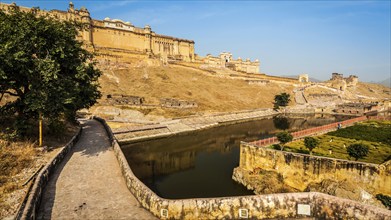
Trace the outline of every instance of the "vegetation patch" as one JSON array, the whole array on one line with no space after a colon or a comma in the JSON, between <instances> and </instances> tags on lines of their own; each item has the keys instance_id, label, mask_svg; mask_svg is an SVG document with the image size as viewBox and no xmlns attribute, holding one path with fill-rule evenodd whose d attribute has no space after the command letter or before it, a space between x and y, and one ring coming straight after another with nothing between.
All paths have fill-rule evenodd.
<instances>
[{"instance_id":1,"label":"vegetation patch","mask_svg":"<svg viewBox=\"0 0 391 220\"><path fill-rule=\"evenodd\" d=\"M357 125L341 129L328 133L328 135L339 137L349 138L359 140L374 142L379 142L384 143L391 146L391 121L368 121L366 122L357 124Z\"/></svg>"},{"instance_id":2,"label":"vegetation patch","mask_svg":"<svg viewBox=\"0 0 391 220\"><path fill-rule=\"evenodd\" d=\"M348 146L358 144L368 146L368 154L363 158L357 161L379 164L386 162L391 159L391 144L389 140L391 132L391 121L369 121L359 124L322 135L314 137L319 143L316 148L313 149L313 155L318 156L322 156L340 159L350 160L354 160L356 159L348 154ZM309 154L309 150L306 148L303 140L298 140L286 144L284 150L290 152ZM368 132L364 130L368 128ZM380 138L378 140L374 137Z\"/></svg>"},{"instance_id":3,"label":"vegetation patch","mask_svg":"<svg viewBox=\"0 0 391 220\"><path fill-rule=\"evenodd\" d=\"M34 158L38 155L39 151L34 148L34 143L30 141L22 142L13 142L13 143L0 139L0 218L6 217L7 214L10 214L11 210L15 208L10 202L7 202L9 195L14 192L23 188L23 181L17 181L17 175L22 173L23 170L30 167L34 165Z\"/></svg>"},{"instance_id":4,"label":"vegetation patch","mask_svg":"<svg viewBox=\"0 0 391 220\"><path fill-rule=\"evenodd\" d=\"M381 194L377 194L376 197L377 199L381 201L383 205L387 207L387 208L391 210L391 197L386 195Z\"/></svg>"},{"instance_id":5,"label":"vegetation patch","mask_svg":"<svg viewBox=\"0 0 391 220\"><path fill-rule=\"evenodd\" d=\"M6 129L8 125L14 123L15 119L11 118L5 119L0 118L0 219L6 218L15 214L16 211L23 198L26 193L28 186L31 182L26 181L43 165L44 165L58 152L58 148L65 145L78 131L78 126L71 123L63 123L61 129L62 133L60 134L53 133L53 132L45 119L43 128L44 137L43 142L49 152L44 151L43 148L38 148L37 140L38 134L37 130L38 126L35 123L33 128L25 138L16 139L11 130Z\"/></svg>"}]
</instances>

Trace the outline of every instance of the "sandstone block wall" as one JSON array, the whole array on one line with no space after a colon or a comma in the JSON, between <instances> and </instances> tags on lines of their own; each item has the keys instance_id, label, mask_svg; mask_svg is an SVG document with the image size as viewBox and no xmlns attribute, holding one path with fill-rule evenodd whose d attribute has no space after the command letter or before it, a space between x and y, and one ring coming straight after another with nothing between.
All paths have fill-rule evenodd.
<instances>
[{"instance_id":1,"label":"sandstone block wall","mask_svg":"<svg viewBox=\"0 0 391 220\"><path fill-rule=\"evenodd\" d=\"M357 162L323 157L314 156L303 154L279 151L262 147L258 147L247 143L241 142L240 153L240 168L251 171L258 168L275 171L283 175L284 179L288 185L300 190L304 190L310 183L318 183L325 179L338 180L342 181L347 179L363 189L374 194L380 193L390 195L391 193L391 179L390 164L374 164Z\"/></svg>"}]
</instances>

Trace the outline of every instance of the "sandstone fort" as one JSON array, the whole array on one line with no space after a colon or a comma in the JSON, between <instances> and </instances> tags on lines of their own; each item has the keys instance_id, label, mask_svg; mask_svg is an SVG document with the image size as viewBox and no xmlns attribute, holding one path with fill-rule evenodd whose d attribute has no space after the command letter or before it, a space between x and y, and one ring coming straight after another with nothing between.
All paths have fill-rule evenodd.
<instances>
[{"instance_id":1,"label":"sandstone fort","mask_svg":"<svg viewBox=\"0 0 391 220\"><path fill-rule=\"evenodd\" d=\"M0 8L6 11L16 7L23 11L32 11L38 15L51 17L59 20L74 21L81 23L84 28L80 30L78 38L83 41L85 45L90 51L94 51L99 57L108 60L120 61L125 62L131 57L142 58L155 58L160 59L164 62L170 61L180 61L206 63L216 66L228 67L234 70L250 73L259 73L259 60L252 62L248 59L244 60L240 58L234 60L231 53L222 52L217 58L210 55L203 57L195 55L194 46L195 42L191 40L162 35L154 32L148 24L143 28L134 26L131 22L125 22L119 19L112 19L108 17L102 20L97 20L92 18L87 8L83 7L76 9L71 1L67 11L55 10L45 11L38 8L29 8L18 6L15 3L11 4L6 4L0 3Z\"/></svg>"}]
</instances>

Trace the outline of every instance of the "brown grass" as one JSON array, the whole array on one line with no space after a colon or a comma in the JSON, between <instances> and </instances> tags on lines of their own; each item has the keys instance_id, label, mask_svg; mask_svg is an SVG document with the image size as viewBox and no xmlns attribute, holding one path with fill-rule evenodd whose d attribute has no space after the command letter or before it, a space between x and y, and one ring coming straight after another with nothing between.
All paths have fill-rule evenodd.
<instances>
[{"instance_id":1,"label":"brown grass","mask_svg":"<svg viewBox=\"0 0 391 220\"><path fill-rule=\"evenodd\" d=\"M32 141L20 142L9 142L4 140L0 140L0 217L6 217L1 215L3 213L7 213L9 209L13 209L12 204L6 201L11 193L12 193L23 188L22 184L23 184L22 180L17 177L18 174L21 174L24 169L29 168L34 166L34 158L38 156L39 153L34 146L35 145ZM21 181L17 181L18 178Z\"/></svg>"},{"instance_id":2,"label":"brown grass","mask_svg":"<svg viewBox=\"0 0 391 220\"><path fill-rule=\"evenodd\" d=\"M195 63L182 63L178 65L171 64L167 66L151 65L131 65L125 68L120 68L113 66L100 66L104 74L99 79L103 96L99 104L105 106L105 99L107 94L120 94L144 97L146 104L152 105L146 113L153 115L159 115L169 117L180 117L192 115L199 113L229 112L261 108L272 108L275 95L285 92L291 95L291 100L290 105L295 105L293 90L294 88L292 80L284 80L284 78L268 76L263 74L249 74L237 72L227 69L210 68L206 70L199 67L202 65ZM384 86L360 82L356 87L349 87L342 97L350 100L361 99L366 97L382 99L389 96ZM172 98L184 100L194 101L198 104L198 108L186 109L172 109L162 108L158 107L160 98ZM339 91L331 91L327 89L310 87L305 95L312 93L333 93L339 95ZM259 85L249 84L247 80L262 80L260 79L273 80L265 85ZM145 109L133 108L134 110L145 111Z\"/></svg>"},{"instance_id":3,"label":"brown grass","mask_svg":"<svg viewBox=\"0 0 391 220\"><path fill-rule=\"evenodd\" d=\"M36 140L11 141L5 140L0 138L0 219L14 215L27 190L28 184L24 186L23 185L41 166L46 164L58 151L63 146L75 135L79 127L71 124L66 124L64 132L60 135L44 136L44 145L52 150L48 152L44 152L39 148ZM0 132L0 137L4 136L4 134ZM45 134L49 132L46 131Z\"/></svg>"},{"instance_id":4,"label":"brown grass","mask_svg":"<svg viewBox=\"0 0 391 220\"><path fill-rule=\"evenodd\" d=\"M191 100L197 102L199 107L194 109L180 110L164 109L157 112L152 111L151 113L161 113L171 115L181 114L181 116L194 114L197 112L226 112L260 108L272 107L274 96L283 92L292 93L293 86L284 84L271 83L263 86L257 85L250 85L244 80L232 79L228 77L213 76L208 72L180 66L171 65L169 66L156 66L111 70L103 70L104 74L100 79L103 95L103 99L109 94L123 94L144 97L146 104L155 105L159 105L159 99L164 98L172 98L184 100Z\"/></svg>"}]
</instances>

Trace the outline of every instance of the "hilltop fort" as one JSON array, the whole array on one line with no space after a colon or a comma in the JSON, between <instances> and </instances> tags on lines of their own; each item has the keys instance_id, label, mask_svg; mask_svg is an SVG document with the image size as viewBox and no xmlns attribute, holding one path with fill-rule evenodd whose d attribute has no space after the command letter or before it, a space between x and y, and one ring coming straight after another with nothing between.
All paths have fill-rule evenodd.
<instances>
[{"instance_id":1,"label":"hilltop fort","mask_svg":"<svg viewBox=\"0 0 391 220\"><path fill-rule=\"evenodd\" d=\"M80 22L84 28L80 30L78 38L83 41L87 49L96 53L100 59L109 60L119 62L126 62L131 58L138 58L142 59L151 58L160 59L165 63L169 61L176 61L214 63L228 67L234 70L250 73L259 73L259 61L251 62L249 58L244 61L240 58L233 60L231 53L221 53L219 59L209 55L206 57L196 56L194 49L195 42L192 40L178 38L155 33L149 25L145 25L143 28L134 26L131 22L125 22L119 19L112 19L108 17L102 20L97 20L92 18L87 8L83 7L76 9L71 1L67 11L55 10L46 11L41 10L37 7L30 8L18 6L15 3L9 4L0 3L0 9L7 11L13 8L18 8L22 11L31 11L39 16L46 16L61 20Z\"/></svg>"}]
</instances>

